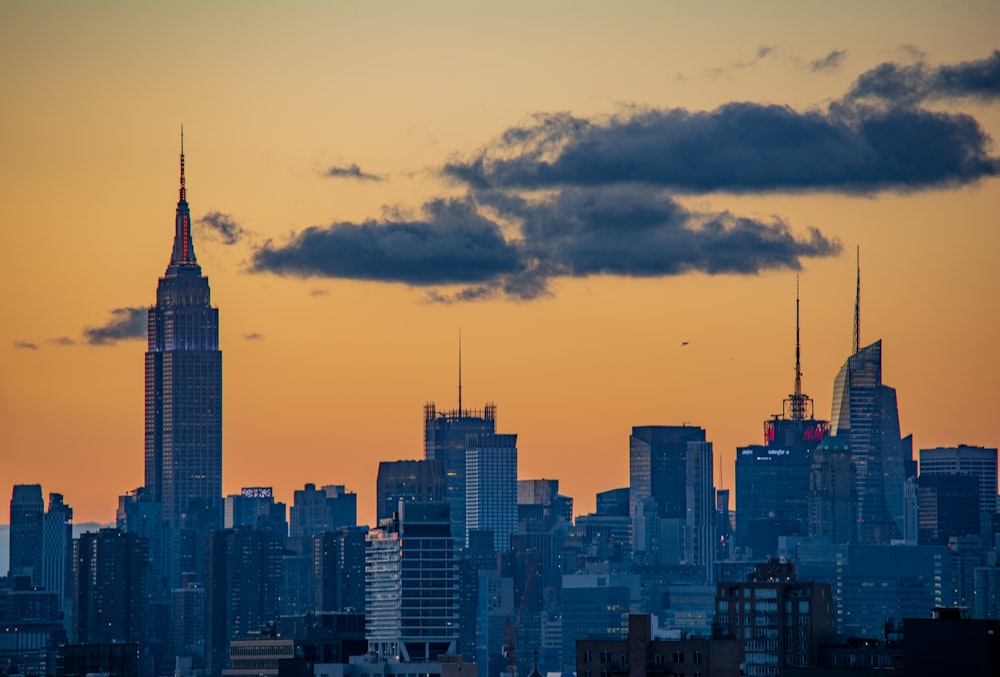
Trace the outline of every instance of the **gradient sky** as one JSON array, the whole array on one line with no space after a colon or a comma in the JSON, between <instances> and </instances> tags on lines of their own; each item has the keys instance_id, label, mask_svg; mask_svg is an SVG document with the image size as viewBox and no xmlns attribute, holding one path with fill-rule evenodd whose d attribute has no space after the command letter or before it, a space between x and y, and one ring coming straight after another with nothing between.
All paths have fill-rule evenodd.
<instances>
[{"instance_id":1,"label":"gradient sky","mask_svg":"<svg viewBox=\"0 0 1000 677\"><path fill-rule=\"evenodd\" d=\"M0 501L17 482L63 493L80 521L113 521L117 496L142 484L144 311L169 260L178 184L179 128L185 126L188 198L197 225L194 244L220 314L224 378L224 491L269 484L286 503L303 483L344 484L359 495L359 520L373 521L378 461L422 457L422 406L456 407L458 331L463 341L464 406L497 403L499 431L517 433L521 478L556 477L580 514L594 510L594 493L627 484L630 426L690 423L706 428L724 487L732 487L736 445L761 442L763 421L778 411L793 387L796 273L801 277L803 389L815 399L817 417L829 418L833 377L851 349L856 245L862 249L862 343L884 340L884 382L897 388L902 428L919 448L964 443L998 447L1000 356L1000 166L992 139L1000 133L1000 6L997 2L483 2L398 2L6 2L0 5L0 186L4 215L0 239Z\"/></svg>"}]
</instances>

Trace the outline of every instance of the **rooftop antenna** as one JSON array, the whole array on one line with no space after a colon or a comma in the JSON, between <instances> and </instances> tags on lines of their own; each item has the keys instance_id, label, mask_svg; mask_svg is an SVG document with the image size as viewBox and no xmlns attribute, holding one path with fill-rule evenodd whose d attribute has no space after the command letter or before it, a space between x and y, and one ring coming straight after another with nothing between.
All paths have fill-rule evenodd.
<instances>
[{"instance_id":1,"label":"rooftop antenna","mask_svg":"<svg viewBox=\"0 0 1000 677\"><path fill-rule=\"evenodd\" d=\"M458 342L458 413L460 417L463 416L462 409L462 356L461 333L461 329L459 329Z\"/></svg>"},{"instance_id":2,"label":"rooftop antenna","mask_svg":"<svg viewBox=\"0 0 1000 677\"><path fill-rule=\"evenodd\" d=\"M811 406L813 401L802 392L801 351L800 344L800 306L799 277L797 274L796 279L796 325L795 374L794 391L785 402L785 415L792 420L800 421L812 416Z\"/></svg>"},{"instance_id":3,"label":"rooftop antenna","mask_svg":"<svg viewBox=\"0 0 1000 677\"><path fill-rule=\"evenodd\" d=\"M853 333L853 354L857 354L860 350L860 247L858 244L856 253L857 261L857 276L856 299L854 312Z\"/></svg>"},{"instance_id":4,"label":"rooftop antenna","mask_svg":"<svg viewBox=\"0 0 1000 677\"><path fill-rule=\"evenodd\" d=\"M186 201L185 169L184 146L184 132L183 125L181 125L181 141L180 164L180 201Z\"/></svg>"}]
</instances>

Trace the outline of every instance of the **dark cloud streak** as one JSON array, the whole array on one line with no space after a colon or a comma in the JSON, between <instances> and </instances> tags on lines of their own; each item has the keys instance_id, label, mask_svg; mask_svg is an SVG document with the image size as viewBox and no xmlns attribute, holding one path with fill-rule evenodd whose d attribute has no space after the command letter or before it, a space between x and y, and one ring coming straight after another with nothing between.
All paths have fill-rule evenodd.
<instances>
[{"instance_id":1,"label":"dark cloud streak","mask_svg":"<svg viewBox=\"0 0 1000 677\"><path fill-rule=\"evenodd\" d=\"M210 211L200 218L196 223L202 230L215 236L225 245L234 245L249 237L250 233L236 222L231 215L215 211Z\"/></svg>"},{"instance_id":2,"label":"dark cloud streak","mask_svg":"<svg viewBox=\"0 0 1000 677\"><path fill-rule=\"evenodd\" d=\"M784 106L734 102L709 112L692 112L682 109L650 110L597 122L562 114L538 116L529 124L508 129L497 142L465 160L454 160L443 167L446 174L473 187L530 190L558 187L642 183L690 194L714 192L747 193L820 191L866 194L879 190L908 190L970 183L998 172L998 159L989 156L990 139L972 116L913 109L836 104L828 111L799 112Z\"/></svg>"},{"instance_id":3,"label":"dark cloud streak","mask_svg":"<svg viewBox=\"0 0 1000 677\"><path fill-rule=\"evenodd\" d=\"M111 319L104 325L97 327L88 327L83 330L84 341L91 345L111 345L123 340L144 339L147 333L147 307L127 307L113 310Z\"/></svg>"},{"instance_id":4,"label":"dark cloud streak","mask_svg":"<svg viewBox=\"0 0 1000 677\"><path fill-rule=\"evenodd\" d=\"M838 70L846 54L846 50L833 50L823 58L817 59L810 62L810 70L813 72L824 72Z\"/></svg>"},{"instance_id":5,"label":"dark cloud streak","mask_svg":"<svg viewBox=\"0 0 1000 677\"><path fill-rule=\"evenodd\" d=\"M881 64L858 77L846 96L850 100L875 99L894 104L914 105L924 101L967 97L985 102L1000 101L1000 50L995 50L991 55L983 59L933 67L921 60L914 64L904 65L890 62Z\"/></svg>"},{"instance_id":6,"label":"dark cloud streak","mask_svg":"<svg viewBox=\"0 0 1000 677\"><path fill-rule=\"evenodd\" d=\"M329 166L323 173L324 176L334 178L342 178L355 179L365 181L381 181L385 179L382 176L366 172L361 169L357 163L346 166Z\"/></svg>"}]
</instances>

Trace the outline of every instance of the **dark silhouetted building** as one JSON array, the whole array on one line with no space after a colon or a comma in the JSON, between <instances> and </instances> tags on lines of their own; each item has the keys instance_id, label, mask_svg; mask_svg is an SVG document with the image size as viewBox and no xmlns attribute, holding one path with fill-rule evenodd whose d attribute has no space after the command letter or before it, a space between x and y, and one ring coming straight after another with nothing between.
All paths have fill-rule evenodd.
<instances>
[{"instance_id":1,"label":"dark silhouetted building","mask_svg":"<svg viewBox=\"0 0 1000 677\"><path fill-rule=\"evenodd\" d=\"M314 484L307 483L302 490L296 490L290 513L289 535L294 538L301 537L315 537L324 532L333 531L345 526L357 526L357 495L352 492L347 492L344 485L324 485L318 490Z\"/></svg>"},{"instance_id":2,"label":"dark silhouetted building","mask_svg":"<svg viewBox=\"0 0 1000 677\"><path fill-rule=\"evenodd\" d=\"M820 647L834 639L834 602L830 584L796 580L794 565L776 562L758 565L745 582L721 582L717 584L715 619L716 636L738 639L742 646L743 675L785 675L789 669L817 666Z\"/></svg>"},{"instance_id":3,"label":"dark silhouetted building","mask_svg":"<svg viewBox=\"0 0 1000 677\"><path fill-rule=\"evenodd\" d=\"M73 588L73 512L72 508L64 503L62 494L50 492L48 509L43 520L43 540L42 583L46 589L57 594L60 601L60 608L68 611L71 603Z\"/></svg>"},{"instance_id":4,"label":"dark silhouetted building","mask_svg":"<svg viewBox=\"0 0 1000 677\"><path fill-rule=\"evenodd\" d=\"M84 533L74 541L74 604L72 641L83 644L144 643L146 630L147 578L149 564L146 540L136 534L124 532L114 528L105 528L95 532Z\"/></svg>"},{"instance_id":5,"label":"dark silhouetted building","mask_svg":"<svg viewBox=\"0 0 1000 677\"><path fill-rule=\"evenodd\" d=\"M656 618L646 614L630 614L628 618L628 633L625 639L583 639L576 642L576 676L581 677L691 677L703 675L717 677L735 677L740 675L740 644L735 638L684 638L678 633L661 633L656 626Z\"/></svg>"},{"instance_id":6,"label":"dark silhouetted building","mask_svg":"<svg viewBox=\"0 0 1000 677\"><path fill-rule=\"evenodd\" d=\"M43 565L43 533L44 505L41 484L23 484L13 486L10 504L9 559L9 574L29 575L37 585L42 585Z\"/></svg>"},{"instance_id":7,"label":"dark silhouetted building","mask_svg":"<svg viewBox=\"0 0 1000 677\"><path fill-rule=\"evenodd\" d=\"M483 410L462 409L460 402L458 410L438 411L432 402L424 406L425 459L433 461L440 461L443 465L445 474L447 498L450 505L453 536L457 545L463 548L466 541L466 461L467 439L469 435L492 434L496 432L496 404L486 404Z\"/></svg>"},{"instance_id":8,"label":"dark silhouetted building","mask_svg":"<svg viewBox=\"0 0 1000 677\"><path fill-rule=\"evenodd\" d=\"M231 495L226 497L224 503L224 528L247 527L261 529L269 529L276 532L281 538L287 538L289 531L286 516L286 505L282 502L275 502L272 487L248 487L242 489L240 494Z\"/></svg>"},{"instance_id":9,"label":"dark silhouetted building","mask_svg":"<svg viewBox=\"0 0 1000 677\"><path fill-rule=\"evenodd\" d=\"M243 638L259 631L278 617L279 590L282 580L282 541L273 531L244 528L214 531L207 539L204 574L206 638L206 666L209 674L217 675L227 666L230 639Z\"/></svg>"},{"instance_id":10,"label":"dark silhouetted building","mask_svg":"<svg viewBox=\"0 0 1000 677\"><path fill-rule=\"evenodd\" d=\"M624 487L596 493L596 510L595 514L601 516L608 516L629 517L629 495L630 491L629 487Z\"/></svg>"},{"instance_id":11,"label":"dark silhouetted building","mask_svg":"<svg viewBox=\"0 0 1000 677\"><path fill-rule=\"evenodd\" d=\"M855 511L857 487L853 462L849 444L846 438L830 435L825 438L814 451L809 480L809 511L808 534L834 544L848 543L854 539L856 534Z\"/></svg>"},{"instance_id":12,"label":"dark silhouetted building","mask_svg":"<svg viewBox=\"0 0 1000 677\"><path fill-rule=\"evenodd\" d=\"M368 527L343 527L335 531L323 533L315 538L312 562L315 585L315 610L321 612L333 611L363 613L365 606L365 556Z\"/></svg>"},{"instance_id":13,"label":"dark silhouetted building","mask_svg":"<svg viewBox=\"0 0 1000 677\"><path fill-rule=\"evenodd\" d=\"M377 522L391 518L397 509L400 501L440 501L447 500L447 487L444 466L441 461L425 460L399 460L379 462L376 486L377 496Z\"/></svg>"},{"instance_id":14,"label":"dark silhouetted building","mask_svg":"<svg viewBox=\"0 0 1000 677\"><path fill-rule=\"evenodd\" d=\"M1000 675L1000 621L963 618L957 609L939 609L934 612L932 617L906 618L903 623L904 639L904 664L906 677L929 677L943 675Z\"/></svg>"},{"instance_id":15,"label":"dark silhouetted building","mask_svg":"<svg viewBox=\"0 0 1000 677\"><path fill-rule=\"evenodd\" d=\"M88 677L92 675L100 675L108 677L136 677L140 674L139 647L136 643L90 643L86 644L68 644L59 648L56 672L57 677Z\"/></svg>"},{"instance_id":16,"label":"dark silhouetted building","mask_svg":"<svg viewBox=\"0 0 1000 677\"><path fill-rule=\"evenodd\" d=\"M979 511L986 513L996 513L998 508L997 497L998 484L997 475L997 449L965 445L954 447L923 449L919 450L919 471L921 476L939 475L960 473L975 476L978 482Z\"/></svg>"},{"instance_id":17,"label":"dark silhouetted building","mask_svg":"<svg viewBox=\"0 0 1000 677\"><path fill-rule=\"evenodd\" d=\"M918 541L919 545L948 545L949 539L967 536L978 536L980 524L979 478L969 474L927 475L922 474L917 481Z\"/></svg>"}]
</instances>

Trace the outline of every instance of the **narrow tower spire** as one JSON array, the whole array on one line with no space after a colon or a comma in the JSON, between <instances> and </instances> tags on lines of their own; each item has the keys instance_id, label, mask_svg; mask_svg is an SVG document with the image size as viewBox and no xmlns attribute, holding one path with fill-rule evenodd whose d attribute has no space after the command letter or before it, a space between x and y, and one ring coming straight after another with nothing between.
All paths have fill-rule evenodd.
<instances>
[{"instance_id":1,"label":"narrow tower spire","mask_svg":"<svg viewBox=\"0 0 1000 677\"><path fill-rule=\"evenodd\" d=\"M458 342L458 413L460 417L463 416L462 407L462 356L461 333L461 329L459 329Z\"/></svg>"},{"instance_id":2,"label":"narrow tower spire","mask_svg":"<svg viewBox=\"0 0 1000 677\"><path fill-rule=\"evenodd\" d=\"M860 350L860 247L858 244L856 253L857 267L857 275L856 298L854 313L853 330L853 350L852 354L857 354Z\"/></svg>"},{"instance_id":3,"label":"narrow tower spire","mask_svg":"<svg viewBox=\"0 0 1000 677\"><path fill-rule=\"evenodd\" d=\"M179 197L180 201L186 201L185 169L184 142L184 129L182 124L181 129L181 133L180 140L181 138L180 155L180 184Z\"/></svg>"},{"instance_id":4,"label":"narrow tower spire","mask_svg":"<svg viewBox=\"0 0 1000 677\"><path fill-rule=\"evenodd\" d=\"M175 221L175 234L169 269L178 270L174 267L181 265L197 265L194 250L191 229L191 223L189 207L186 198L185 157L184 152L184 132L182 124L181 132L179 202L178 200Z\"/></svg>"}]
</instances>

